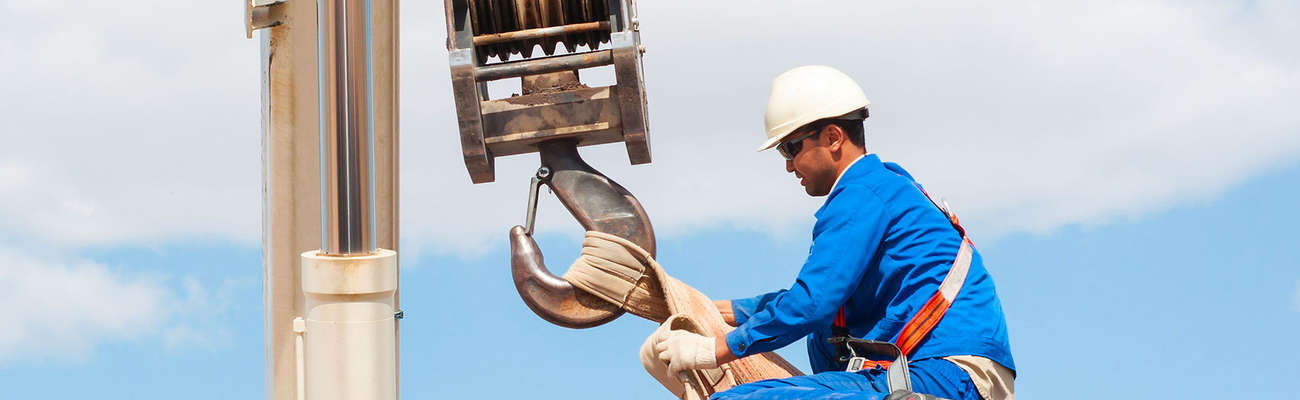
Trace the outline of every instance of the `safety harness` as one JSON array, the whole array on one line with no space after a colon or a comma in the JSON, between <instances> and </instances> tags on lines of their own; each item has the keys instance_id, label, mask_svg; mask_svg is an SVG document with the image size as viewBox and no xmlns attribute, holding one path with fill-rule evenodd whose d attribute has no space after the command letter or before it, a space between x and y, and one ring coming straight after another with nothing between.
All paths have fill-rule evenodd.
<instances>
[{"instance_id":1,"label":"safety harness","mask_svg":"<svg viewBox=\"0 0 1300 400\"><path fill-rule=\"evenodd\" d=\"M922 188L913 182L919 191L937 208L941 211L961 236L962 243L949 271L941 283L938 289L904 327L895 343L854 338L850 334L845 318L845 306L840 307L831 327L832 337L827 341L839 347L839 362L844 363L848 372L879 367L886 368L891 392L903 390L910 392L910 376L907 368L908 358L941 320L962 288L968 274L973 253L973 245L955 214L950 211L946 203L937 202ZM867 359L868 356L893 358L892 361Z\"/></svg>"}]
</instances>

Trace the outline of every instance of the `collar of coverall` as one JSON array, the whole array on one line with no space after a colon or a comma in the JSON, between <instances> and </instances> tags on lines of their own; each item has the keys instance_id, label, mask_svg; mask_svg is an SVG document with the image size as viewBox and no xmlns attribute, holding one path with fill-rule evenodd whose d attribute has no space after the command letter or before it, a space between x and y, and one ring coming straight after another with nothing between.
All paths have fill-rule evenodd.
<instances>
[{"instance_id":1,"label":"collar of coverall","mask_svg":"<svg viewBox=\"0 0 1300 400\"><path fill-rule=\"evenodd\" d=\"M837 187L840 180L844 174L858 162L867 156L873 153L865 153L857 158L841 171L832 187L831 191L833 192L835 187Z\"/></svg>"}]
</instances>

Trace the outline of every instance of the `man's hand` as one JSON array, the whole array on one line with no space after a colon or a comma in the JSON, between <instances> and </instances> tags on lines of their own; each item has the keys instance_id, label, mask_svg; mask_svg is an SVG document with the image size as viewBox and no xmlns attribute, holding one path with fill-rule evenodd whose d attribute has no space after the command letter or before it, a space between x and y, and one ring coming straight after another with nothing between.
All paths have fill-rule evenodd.
<instances>
[{"instance_id":1,"label":"man's hand","mask_svg":"<svg viewBox=\"0 0 1300 400\"><path fill-rule=\"evenodd\" d=\"M640 350L639 356L640 360L647 372L678 398L683 398L686 388L684 383L678 378L677 374L670 374L668 371L668 365L658 359L658 351L655 350L655 346L661 341L667 338L670 331L669 324L663 324L645 340Z\"/></svg>"},{"instance_id":2,"label":"man's hand","mask_svg":"<svg viewBox=\"0 0 1300 400\"><path fill-rule=\"evenodd\" d=\"M654 346L655 351L657 351L659 360L668 363L668 368L671 376L675 376L681 372L700 369L715 368L719 365L715 354L716 339L685 331L673 330L662 336L654 335L652 339L658 339Z\"/></svg>"},{"instance_id":3,"label":"man's hand","mask_svg":"<svg viewBox=\"0 0 1300 400\"><path fill-rule=\"evenodd\" d=\"M730 300L717 300L713 302L725 323L733 327L738 325L735 319L734 310Z\"/></svg>"}]
</instances>

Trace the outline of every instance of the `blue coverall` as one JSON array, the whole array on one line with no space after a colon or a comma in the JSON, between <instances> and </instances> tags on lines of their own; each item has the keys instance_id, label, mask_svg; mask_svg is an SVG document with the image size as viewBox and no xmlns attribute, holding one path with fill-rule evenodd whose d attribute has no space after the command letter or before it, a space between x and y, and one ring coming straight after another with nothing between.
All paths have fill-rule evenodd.
<instances>
[{"instance_id":1,"label":"blue coverall","mask_svg":"<svg viewBox=\"0 0 1300 400\"><path fill-rule=\"evenodd\" d=\"M738 357L775 350L806 336L810 361L815 375L749 383L714 395L712 399L787 398L883 398L888 392L884 370L879 368L849 373L836 360L836 349L826 341L835 314L844 305L846 324L854 337L895 342L904 326L936 291L956 256L962 239L941 211L929 201L909 174L895 163L883 163L875 154L867 154L845 170L817 213L809 255L791 288L731 302L739 327L725 337L730 350ZM964 286L939 324L909 357L913 391L954 399L980 399L967 373L942 357L956 355L974 355L988 358L1015 372L1003 315L993 282L976 251Z\"/></svg>"}]
</instances>

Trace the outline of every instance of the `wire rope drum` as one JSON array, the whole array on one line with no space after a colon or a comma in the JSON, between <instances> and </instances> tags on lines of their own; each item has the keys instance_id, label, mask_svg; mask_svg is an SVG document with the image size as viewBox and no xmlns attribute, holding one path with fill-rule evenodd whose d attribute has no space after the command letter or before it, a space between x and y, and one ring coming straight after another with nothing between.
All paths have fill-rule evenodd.
<instances>
[{"instance_id":1,"label":"wire rope drum","mask_svg":"<svg viewBox=\"0 0 1300 400\"><path fill-rule=\"evenodd\" d=\"M608 21L610 16L607 0L467 0L473 20L473 32L476 37L544 28L550 28ZM594 51L603 43L609 43L610 33L607 28L602 30L593 30L504 43L497 43L477 46L479 63L486 63L491 56L503 62L517 54L530 59L538 46L545 55L550 56L559 51L570 53L577 52L580 45ZM560 43L564 45L564 49L559 48Z\"/></svg>"}]
</instances>

